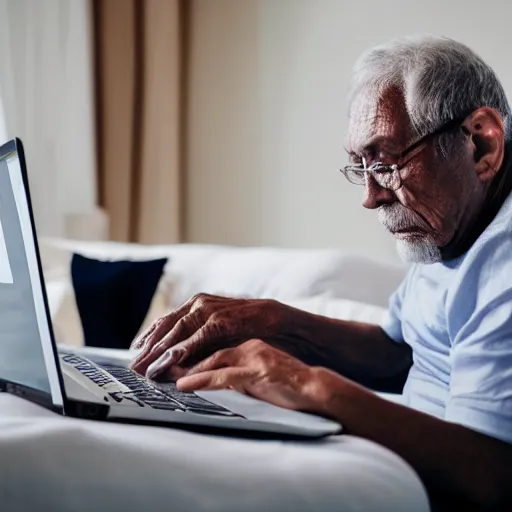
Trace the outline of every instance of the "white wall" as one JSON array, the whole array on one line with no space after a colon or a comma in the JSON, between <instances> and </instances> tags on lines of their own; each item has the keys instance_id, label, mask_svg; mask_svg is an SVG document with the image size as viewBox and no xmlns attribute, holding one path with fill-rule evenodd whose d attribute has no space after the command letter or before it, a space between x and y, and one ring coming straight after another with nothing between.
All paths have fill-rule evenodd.
<instances>
[{"instance_id":1,"label":"white wall","mask_svg":"<svg viewBox=\"0 0 512 512\"><path fill-rule=\"evenodd\" d=\"M430 32L449 36L468 44L493 66L512 98L512 70L508 40L512 15L512 2L489 0L483 4L475 0L431 0L427 2L363 0L193 0L189 107L187 209L187 240L193 242L268 245L296 247L341 247L356 253L397 262L393 240L377 223L374 212L365 211L360 205L362 190L347 183L337 169L346 163L343 145L347 122L345 98L354 61L364 49L395 36L419 32Z\"/></svg>"}]
</instances>

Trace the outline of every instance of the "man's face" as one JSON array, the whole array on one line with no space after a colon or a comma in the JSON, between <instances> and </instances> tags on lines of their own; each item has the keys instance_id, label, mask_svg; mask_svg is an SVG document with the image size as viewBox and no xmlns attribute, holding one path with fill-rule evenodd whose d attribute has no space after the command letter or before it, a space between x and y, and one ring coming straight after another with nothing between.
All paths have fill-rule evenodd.
<instances>
[{"instance_id":1,"label":"man's face","mask_svg":"<svg viewBox=\"0 0 512 512\"><path fill-rule=\"evenodd\" d=\"M399 252L404 260L424 263L430 263L441 259L440 249L451 241L474 213L474 204L480 194L481 185L474 171L472 156L462 143L459 151L445 158L437 154L434 139L401 170L402 186L396 191L382 188L371 176L367 177L363 207L377 209L379 221L395 236ZM401 152L417 140L406 111L402 95L397 89L389 89L378 98L372 100L362 94L355 98L351 108L347 151L354 162L360 163L364 157L368 165L374 162L396 163Z\"/></svg>"}]
</instances>

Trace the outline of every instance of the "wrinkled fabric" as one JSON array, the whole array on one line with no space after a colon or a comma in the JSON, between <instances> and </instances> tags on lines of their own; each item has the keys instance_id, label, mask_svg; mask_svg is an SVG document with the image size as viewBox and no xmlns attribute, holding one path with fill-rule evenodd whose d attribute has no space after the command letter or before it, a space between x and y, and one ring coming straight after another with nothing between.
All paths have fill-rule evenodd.
<instances>
[{"instance_id":1,"label":"wrinkled fabric","mask_svg":"<svg viewBox=\"0 0 512 512\"><path fill-rule=\"evenodd\" d=\"M344 435L313 441L289 441L255 440L198 434L170 428L113 424L61 417L32 403L0 392L0 503L2 512L37 511L110 512L170 511L247 512L317 511L356 512L429 512L428 498L418 477L404 461L387 449L366 440Z\"/></svg>"}]
</instances>

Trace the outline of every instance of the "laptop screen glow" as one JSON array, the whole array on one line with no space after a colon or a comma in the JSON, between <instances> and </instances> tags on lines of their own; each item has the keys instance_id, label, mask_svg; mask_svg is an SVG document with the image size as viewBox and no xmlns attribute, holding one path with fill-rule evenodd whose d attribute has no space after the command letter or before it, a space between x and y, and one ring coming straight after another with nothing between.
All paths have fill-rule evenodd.
<instances>
[{"instance_id":1,"label":"laptop screen glow","mask_svg":"<svg viewBox=\"0 0 512 512\"><path fill-rule=\"evenodd\" d=\"M24 184L18 153L14 150L9 152L0 161L0 353L0 378L35 389L51 396L54 405L62 406L63 400L43 296L35 244L33 235L27 196Z\"/></svg>"}]
</instances>

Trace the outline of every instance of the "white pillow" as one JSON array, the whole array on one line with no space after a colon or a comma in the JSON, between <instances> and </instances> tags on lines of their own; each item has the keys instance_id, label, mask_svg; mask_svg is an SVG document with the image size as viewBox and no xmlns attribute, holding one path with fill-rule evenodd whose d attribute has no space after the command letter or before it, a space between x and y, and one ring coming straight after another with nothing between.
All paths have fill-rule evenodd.
<instances>
[{"instance_id":1,"label":"white pillow","mask_svg":"<svg viewBox=\"0 0 512 512\"><path fill-rule=\"evenodd\" d=\"M68 275L56 279L48 280L46 284L50 310L57 343L76 346L84 346L83 333L72 284ZM378 324L382 322L387 310L381 307L352 300L334 298L322 295L306 298L280 300L284 303L301 310L331 318ZM158 287L145 320L140 330L144 330L156 320L169 312L166 283Z\"/></svg>"},{"instance_id":2,"label":"white pillow","mask_svg":"<svg viewBox=\"0 0 512 512\"><path fill-rule=\"evenodd\" d=\"M170 260L164 270L162 285L166 287L168 310L177 307L193 295L201 292L228 296L263 297L280 300L295 299L322 295L386 307L389 296L397 288L405 274L406 268L387 265L337 250L268 248L264 247L239 247L191 244L156 245L124 244L111 242L81 242L65 240L43 240L41 244L43 253L43 266L46 278L54 278L66 274L72 251L97 259L112 260L126 259L131 260L151 259L166 257Z\"/></svg>"},{"instance_id":3,"label":"white pillow","mask_svg":"<svg viewBox=\"0 0 512 512\"><path fill-rule=\"evenodd\" d=\"M389 297L399 285L405 273L405 268L386 265L364 258L332 250L311 250L267 248L222 248L205 252L202 258L193 259L184 246L183 254L173 250L168 271L169 279L173 284L172 306L177 306L194 294L201 292L230 296L262 297L280 300L305 298L321 295L352 300L386 307Z\"/></svg>"}]
</instances>

